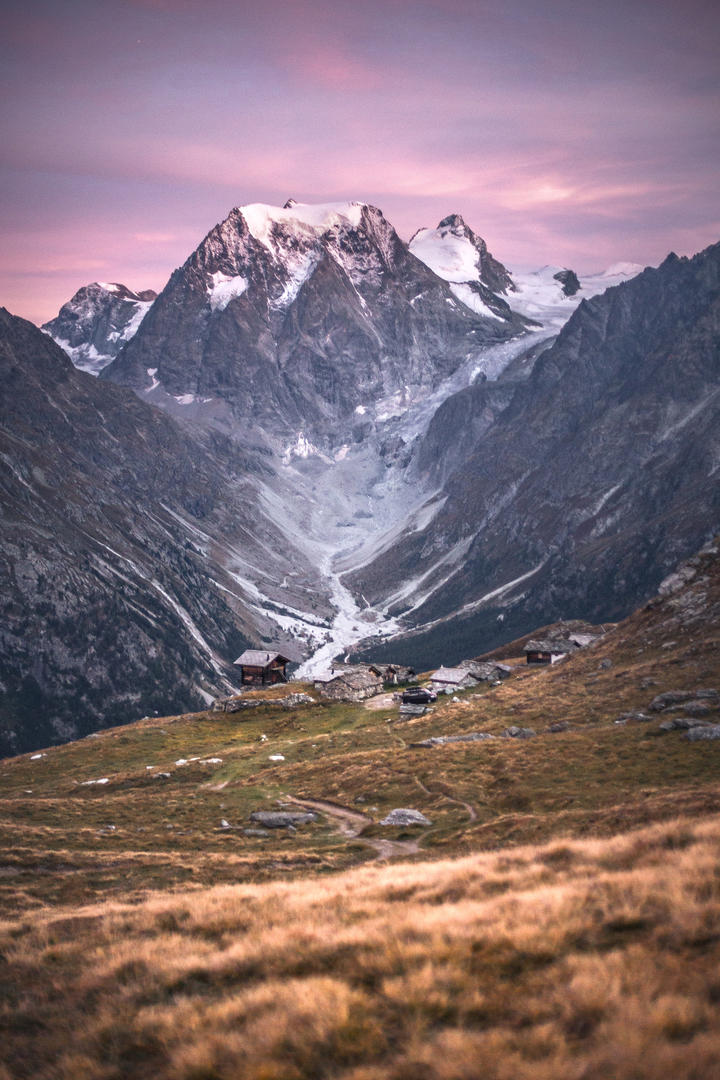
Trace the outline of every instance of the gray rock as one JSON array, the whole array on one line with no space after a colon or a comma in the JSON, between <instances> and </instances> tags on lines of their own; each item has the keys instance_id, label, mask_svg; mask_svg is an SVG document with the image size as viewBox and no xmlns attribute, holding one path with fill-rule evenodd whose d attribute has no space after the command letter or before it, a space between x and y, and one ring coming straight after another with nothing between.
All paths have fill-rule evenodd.
<instances>
[{"instance_id":1,"label":"gray rock","mask_svg":"<svg viewBox=\"0 0 720 1080\"><path fill-rule=\"evenodd\" d=\"M155 780L160 779L170 779L172 774L169 772L159 772L152 774L151 779Z\"/></svg>"},{"instance_id":2,"label":"gray rock","mask_svg":"<svg viewBox=\"0 0 720 1080\"><path fill-rule=\"evenodd\" d=\"M460 743L482 741L496 738L491 733L483 732L472 732L467 734L444 736L436 736L410 744L411 748L430 748L451 743Z\"/></svg>"},{"instance_id":3,"label":"gray rock","mask_svg":"<svg viewBox=\"0 0 720 1080\"><path fill-rule=\"evenodd\" d=\"M419 717L424 715L428 711L425 705L402 704L399 709L399 715L402 717Z\"/></svg>"},{"instance_id":4,"label":"gray rock","mask_svg":"<svg viewBox=\"0 0 720 1080\"><path fill-rule=\"evenodd\" d=\"M504 735L506 737L512 738L527 739L537 735L534 729L518 727L519 726L511 726L505 730Z\"/></svg>"},{"instance_id":5,"label":"gray rock","mask_svg":"<svg viewBox=\"0 0 720 1080\"><path fill-rule=\"evenodd\" d=\"M612 668L613 664L612 660L608 657L601 660L598 666L599 670L608 670Z\"/></svg>"},{"instance_id":6,"label":"gray rock","mask_svg":"<svg viewBox=\"0 0 720 1080\"><path fill-rule=\"evenodd\" d=\"M570 729L570 724L566 721L562 721L551 724L548 728L549 733L558 733L566 731Z\"/></svg>"},{"instance_id":7,"label":"gray rock","mask_svg":"<svg viewBox=\"0 0 720 1080\"><path fill-rule=\"evenodd\" d=\"M630 722L637 723L645 723L653 721L651 717L641 712L626 712L628 713L621 714L614 722L618 724L622 724Z\"/></svg>"},{"instance_id":8,"label":"gray rock","mask_svg":"<svg viewBox=\"0 0 720 1080\"><path fill-rule=\"evenodd\" d=\"M389 826L428 826L432 824L430 820L417 810L404 808L398 808L392 810L379 824Z\"/></svg>"},{"instance_id":9,"label":"gray rock","mask_svg":"<svg viewBox=\"0 0 720 1080\"><path fill-rule=\"evenodd\" d=\"M720 703L710 699L696 699L698 698L683 703L682 708L685 713L698 717L707 715L714 711L717 711L720 706Z\"/></svg>"},{"instance_id":10,"label":"gray rock","mask_svg":"<svg viewBox=\"0 0 720 1080\"><path fill-rule=\"evenodd\" d=\"M288 828L311 823L317 820L317 815L312 812L268 811L256 811L251 813L250 820L268 829Z\"/></svg>"},{"instance_id":11,"label":"gray rock","mask_svg":"<svg viewBox=\"0 0 720 1080\"><path fill-rule=\"evenodd\" d=\"M692 742L714 740L720 738L720 725L698 725L689 729L683 736L687 740Z\"/></svg>"},{"instance_id":12,"label":"gray rock","mask_svg":"<svg viewBox=\"0 0 720 1080\"><path fill-rule=\"evenodd\" d=\"M242 831L244 835L252 837L266 837L270 835L270 833L267 829L257 828L244 828Z\"/></svg>"},{"instance_id":13,"label":"gray rock","mask_svg":"<svg viewBox=\"0 0 720 1080\"><path fill-rule=\"evenodd\" d=\"M649 704L649 709L654 712L658 712L675 705L683 703L698 696L693 691L669 691L656 696Z\"/></svg>"}]
</instances>

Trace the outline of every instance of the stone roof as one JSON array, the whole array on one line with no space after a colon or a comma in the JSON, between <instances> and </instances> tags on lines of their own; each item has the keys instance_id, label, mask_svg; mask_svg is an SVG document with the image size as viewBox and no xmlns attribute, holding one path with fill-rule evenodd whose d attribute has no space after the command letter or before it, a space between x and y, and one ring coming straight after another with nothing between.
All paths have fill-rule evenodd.
<instances>
[{"instance_id":1,"label":"stone roof","mask_svg":"<svg viewBox=\"0 0 720 1080\"><path fill-rule=\"evenodd\" d=\"M367 668L355 668L347 671L338 671L331 681L341 681L352 689L363 689L369 686L375 686L382 682L380 677Z\"/></svg>"},{"instance_id":2,"label":"stone roof","mask_svg":"<svg viewBox=\"0 0 720 1080\"><path fill-rule=\"evenodd\" d=\"M440 667L431 677L431 682L441 682L453 685L458 685L469 678L474 678L472 674L467 668L461 667L454 668Z\"/></svg>"},{"instance_id":3,"label":"stone roof","mask_svg":"<svg viewBox=\"0 0 720 1080\"><path fill-rule=\"evenodd\" d=\"M571 652L577 647L571 641L565 640L529 640L524 648L524 652L537 652L552 653L557 655L564 654Z\"/></svg>"},{"instance_id":4,"label":"stone roof","mask_svg":"<svg viewBox=\"0 0 720 1080\"><path fill-rule=\"evenodd\" d=\"M314 682L327 684L337 681L341 681L353 688L360 688L370 685L375 685L383 680L377 672L375 665L339 665L330 672L314 676Z\"/></svg>"},{"instance_id":5,"label":"stone roof","mask_svg":"<svg viewBox=\"0 0 720 1080\"><path fill-rule=\"evenodd\" d=\"M578 633L579 634L570 634L569 641L581 648L587 646L598 639L603 635Z\"/></svg>"},{"instance_id":6,"label":"stone roof","mask_svg":"<svg viewBox=\"0 0 720 1080\"><path fill-rule=\"evenodd\" d=\"M241 654L234 663L239 665L265 667L277 660L284 662L289 662L288 658L277 652L269 652L265 650L256 650L248 649Z\"/></svg>"}]
</instances>

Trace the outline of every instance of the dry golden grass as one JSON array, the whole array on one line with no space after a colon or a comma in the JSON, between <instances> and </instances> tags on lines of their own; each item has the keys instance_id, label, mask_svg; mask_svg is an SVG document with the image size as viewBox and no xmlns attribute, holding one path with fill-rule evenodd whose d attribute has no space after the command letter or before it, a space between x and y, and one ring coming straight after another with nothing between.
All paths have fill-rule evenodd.
<instances>
[{"instance_id":1,"label":"dry golden grass","mask_svg":"<svg viewBox=\"0 0 720 1080\"><path fill-rule=\"evenodd\" d=\"M406 723L360 706L316 703L288 713L269 701L244 716L206 713L144 721L32 757L0 762L0 1026L0 1080L468 1080L711 1080L720 1075L720 868L720 740L691 744L679 732L658 736L658 722L614 724L621 712L646 709L652 696L669 689L720 688L720 568L705 558L687 604L673 596L625 620L598 646L548 670L522 669L498 689L441 700L431 714ZM287 797L333 801L367 814L366 830L354 839L340 833L330 817L297 830L258 837L243 833L252 809L271 808ZM412 860L381 867L364 838L402 839L403 832L378 825L389 808L415 806L432 819ZM510 724L536 729L530 740L504 738L423 749L410 745L432 735L484 730L499 737ZM154 782L149 764L172 775ZM569 729L548 731L560 719ZM104 776L107 785L83 785Z\"/></svg>"},{"instance_id":2,"label":"dry golden grass","mask_svg":"<svg viewBox=\"0 0 720 1080\"><path fill-rule=\"evenodd\" d=\"M326 878L210 889L196 893L152 896L140 905L107 904L37 914L0 925L4 992L2 1057L11 1080L122 1080L152 1076L169 1080L475 1080L478 1076L509 1080L607 1079L709 1080L720 1071L720 924L719 821L687 819L601 840L571 841L427 863L367 867Z\"/></svg>"}]
</instances>

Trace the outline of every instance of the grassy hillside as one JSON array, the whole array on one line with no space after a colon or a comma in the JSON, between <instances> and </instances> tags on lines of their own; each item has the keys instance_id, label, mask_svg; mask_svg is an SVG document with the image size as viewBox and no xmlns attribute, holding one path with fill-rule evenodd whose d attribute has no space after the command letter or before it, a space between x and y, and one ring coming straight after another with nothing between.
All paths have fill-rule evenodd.
<instances>
[{"instance_id":1,"label":"grassy hillside","mask_svg":"<svg viewBox=\"0 0 720 1080\"><path fill-rule=\"evenodd\" d=\"M402 722L391 703L278 705L288 687L262 693L260 707L237 714L206 713L140 721L69 745L0 763L2 1049L0 1079L122 1080L151 1075L177 1080L305 1080L432 1080L684 1077L705 1080L720 1069L718 1026L720 740L689 741L684 730L661 730L683 707L648 713L649 701L665 691L720 689L720 557L711 548L686 567L664 595L614 629L601 643L545 670L521 666L503 686L445 698L424 717ZM319 810L316 821L290 829L258 830L249 814L300 803ZM381 819L397 806L421 810L432 824L419 828L382 826ZM476 732L494 738L417 747L428 738ZM720 722L716 699L704 698L708 723ZM505 735L512 727L534 731L527 739Z\"/></svg>"}]
</instances>

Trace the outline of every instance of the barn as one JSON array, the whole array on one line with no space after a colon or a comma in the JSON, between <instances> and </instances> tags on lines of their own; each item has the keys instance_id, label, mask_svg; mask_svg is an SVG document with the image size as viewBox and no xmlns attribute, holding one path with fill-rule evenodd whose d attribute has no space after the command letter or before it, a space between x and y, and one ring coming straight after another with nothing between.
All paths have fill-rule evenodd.
<instances>
[{"instance_id":1,"label":"barn","mask_svg":"<svg viewBox=\"0 0 720 1080\"><path fill-rule=\"evenodd\" d=\"M241 682L243 686L263 686L286 682L286 665L290 662L288 658L279 653L248 649L243 652L234 663L241 668Z\"/></svg>"}]
</instances>

